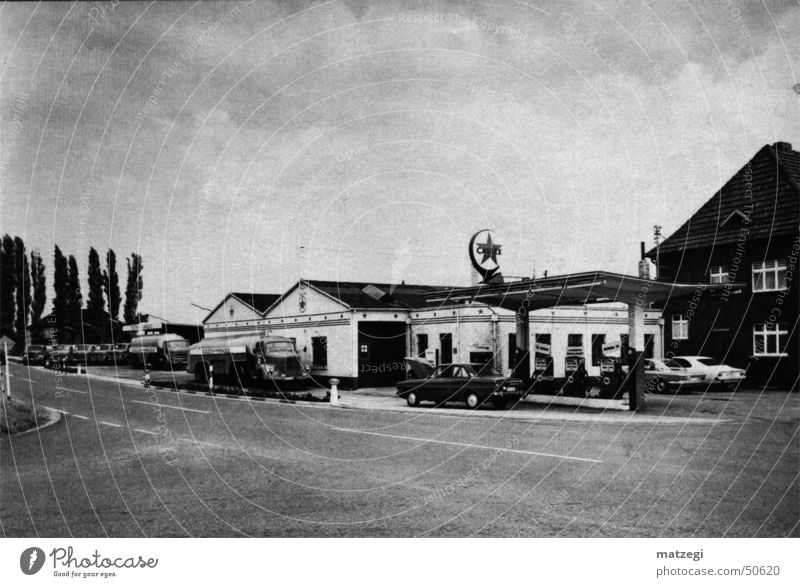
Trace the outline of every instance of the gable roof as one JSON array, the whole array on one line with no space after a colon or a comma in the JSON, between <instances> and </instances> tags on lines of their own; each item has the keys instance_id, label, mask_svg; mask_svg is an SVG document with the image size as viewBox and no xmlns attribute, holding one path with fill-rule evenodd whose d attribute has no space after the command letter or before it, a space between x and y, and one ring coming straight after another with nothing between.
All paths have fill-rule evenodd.
<instances>
[{"instance_id":1,"label":"gable roof","mask_svg":"<svg viewBox=\"0 0 800 587\"><path fill-rule=\"evenodd\" d=\"M449 286L442 286L356 282L306 280L307 283L352 308L363 309L406 309L440 305L428 303L427 299L432 292L440 291L454 288Z\"/></svg>"},{"instance_id":2,"label":"gable roof","mask_svg":"<svg viewBox=\"0 0 800 587\"><path fill-rule=\"evenodd\" d=\"M677 230L659 246L661 254L708 247L736 242L739 237L741 228L748 228L748 240L767 238L771 236L796 234L800 220L800 153L793 150L790 143L778 142L773 145L766 145L715 194ZM655 256L656 248L646 254L650 257Z\"/></svg>"},{"instance_id":3,"label":"gable roof","mask_svg":"<svg viewBox=\"0 0 800 587\"><path fill-rule=\"evenodd\" d=\"M203 320L204 324L229 298L233 297L260 315L262 315L282 296L278 294L264 294L254 293L230 292L209 312Z\"/></svg>"},{"instance_id":4,"label":"gable roof","mask_svg":"<svg viewBox=\"0 0 800 587\"><path fill-rule=\"evenodd\" d=\"M263 314L267 310L281 297L280 294L240 293L242 292L231 292L230 296L233 296L250 307L260 314Z\"/></svg>"}]
</instances>

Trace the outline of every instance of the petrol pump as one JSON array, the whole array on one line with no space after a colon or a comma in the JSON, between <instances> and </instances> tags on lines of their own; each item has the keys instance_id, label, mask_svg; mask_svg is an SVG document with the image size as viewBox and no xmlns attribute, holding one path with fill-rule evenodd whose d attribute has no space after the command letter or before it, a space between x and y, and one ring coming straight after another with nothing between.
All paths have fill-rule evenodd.
<instances>
[{"instance_id":1,"label":"petrol pump","mask_svg":"<svg viewBox=\"0 0 800 587\"><path fill-rule=\"evenodd\" d=\"M543 393L551 392L553 384L553 373L554 371L549 334L537 335L534 348L534 357L533 384L537 392Z\"/></svg>"},{"instance_id":2,"label":"petrol pump","mask_svg":"<svg viewBox=\"0 0 800 587\"><path fill-rule=\"evenodd\" d=\"M628 374L625 368L628 351L627 345L622 340L603 345L603 356L600 367L600 392L599 397L607 399L616 399L622 396L628 388Z\"/></svg>"},{"instance_id":3,"label":"petrol pump","mask_svg":"<svg viewBox=\"0 0 800 587\"><path fill-rule=\"evenodd\" d=\"M585 366L585 358L581 355L571 355L566 357L565 362L565 368L566 380L563 387L563 395L575 397L586 397L588 375Z\"/></svg>"}]
</instances>

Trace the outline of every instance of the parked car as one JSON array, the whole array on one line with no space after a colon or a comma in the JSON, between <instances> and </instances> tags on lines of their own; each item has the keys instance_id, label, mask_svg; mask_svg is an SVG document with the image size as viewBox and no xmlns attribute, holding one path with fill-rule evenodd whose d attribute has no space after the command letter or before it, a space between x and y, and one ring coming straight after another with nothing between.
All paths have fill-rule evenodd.
<instances>
[{"instance_id":1,"label":"parked car","mask_svg":"<svg viewBox=\"0 0 800 587\"><path fill-rule=\"evenodd\" d=\"M23 363L31 365L40 364L44 364L47 350L46 345L28 345L23 353L22 358Z\"/></svg>"},{"instance_id":2,"label":"parked car","mask_svg":"<svg viewBox=\"0 0 800 587\"><path fill-rule=\"evenodd\" d=\"M405 358L413 378L397 383L397 395L405 399L410 406L416 406L423 401L431 401L439 405L453 401L463 401L468 408L474 409L488 400L498 409L505 407L509 399L522 399L524 393L521 380L503 376L490 367L477 364L465 363L444 364L434 367L421 359Z\"/></svg>"},{"instance_id":3,"label":"parked car","mask_svg":"<svg viewBox=\"0 0 800 587\"><path fill-rule=\"evenodd\" d=\"M718 385L728 388L733 388L746 378L746 372L742 369L736 368L723 364L719 361L711 357L705 356L680 356L672 359L686 369L690 375L695 375L702 376L704 385Z\"/></svg>"},{"instance_id":4,"label":"parked car","mask_svg":"<svg viewBox=\"0 0 800 587\"><path fill-rule=\"evenodd\" d=\"M113 350L111 355L111 359L115 364L120 363L126 362L128 353L129 345L128 343L117 343L113 345Z\"/></svg>"},{"instance_id":5,"label":"parked car","mask_svg":"<svg viewBox=\"0 0 800 587\"><path fill-rule=\"evenodd\" d=\"M52 364L57 364L64 365L72 362L72 345L54 345L46 356L46 362L50 362Z\"/></svg>"},{"instance_id":6,"label":"parked car","mask_svg":"<svg viewBox=\"0 0 800 587\"><path fill-rule=\"evenodd\" d=\"M699 374L691 374L688 370L672 359L654 359L645 359L644 366L646 384L649 388L660 393L665 393L671 390L679 391L701 386L704 384L704 377Z\"/></svg>"},{"instance_id":7,"label":"parked car","mask_svg":"<svg viewBox=\"0 0 800 587\"><path fill-rule=\"evenodd\" d=\"M78 364L85 365L89 363L91 354L95 348L94 345L84 344L73 345L71 357L71 362Z\"/></svg>"},{"instance_id":8,"label":"parked car","mask_svg":"<svg viewBox=\"0 0 800 587\"><path fill-rule=\"evenodd\" d=\"M114 345L110 344L102 344L93 346L88 358L90 364L99 364L97 365L106 364L112 362L113 349Z\"/></svg>"}]
</instances>

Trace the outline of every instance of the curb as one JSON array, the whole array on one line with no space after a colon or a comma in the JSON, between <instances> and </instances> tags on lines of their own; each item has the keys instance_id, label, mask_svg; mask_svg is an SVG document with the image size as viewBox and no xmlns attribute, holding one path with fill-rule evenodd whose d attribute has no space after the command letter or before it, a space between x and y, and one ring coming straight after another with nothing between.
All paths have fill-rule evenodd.
<instances>
[{"instance_id":1,"label":"curb","mask_svg":"<svg viewBox=\"0 0 800 587\"><path fill-rule=\"evenodd\" d=\"M246 402L258 401L270 404L288 404L321 409L341 409L373 412L425 414L438 417L498 419L517 422L542 423L561 422L568 421L582 423L590 422L611 424L670 425L696 425L723 424L729 421L716 419L641 415L634 417L634 413L627 410L610 409L592 408L594 412L584 412L565 414L559 414L555 411L531 417L524 416L522 412L511 410L502 413L488 410L484 413L474 410L450 410L438 408L412 408L404 405L380 407L363 406L341 403L334 405L324 401L316 402L241 395L216 394L206 391L181 390L170 387L151 386L151 389L179 394L202 395ZM133 379L128 383L121 379L89 373L81 373L80 377L93 378L110 382L127 387L142 387Z\"/></svg>"}]
</instances>

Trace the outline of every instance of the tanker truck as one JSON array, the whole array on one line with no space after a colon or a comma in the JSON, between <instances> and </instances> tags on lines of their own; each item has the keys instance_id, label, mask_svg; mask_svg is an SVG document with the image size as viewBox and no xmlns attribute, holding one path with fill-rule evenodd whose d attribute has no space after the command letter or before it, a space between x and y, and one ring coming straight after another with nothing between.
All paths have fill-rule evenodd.
<instances>
[{"instance_id":1,"label":"tanker truck","mask_svg":"<svg viewBox=\"0 0 800 587\"><path fill-rule=\"evenodd\" d=\"M187 365L189 344L187 340L173 333L140 336L133 339L128 349L128 361L131 366L142 366L147 364L154 368L181 369Z\"/></svg>"},{"instance_id":2,"label":"tanker truck","mask_svg":"<svg viewBox=\"0 0 800 587\"><path fill-rule=\"evenodd\" d=\"M299 361L294 344L290 339L277 336L250 334L206 338L190 347L187 372L192 373L198 382L207 382L210 371L209 367L213 366L213 373L215 378L221 377L241 384L264 382L305 384L309 379L308 374Z\"/></svg>"}]
</instances>

